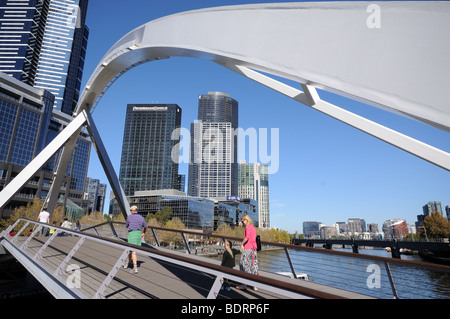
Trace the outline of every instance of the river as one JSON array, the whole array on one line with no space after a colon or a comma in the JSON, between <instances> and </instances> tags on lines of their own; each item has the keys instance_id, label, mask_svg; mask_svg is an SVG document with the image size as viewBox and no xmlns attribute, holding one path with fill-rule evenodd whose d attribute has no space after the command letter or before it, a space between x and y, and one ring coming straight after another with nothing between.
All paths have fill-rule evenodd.
<instances>
[{"instance_id":1,"label":"river","mask_svg":"<svg viewBox=\"0 0 450 319\"><path fill-rule=\"evenodd\" d=\"M313 282L347 290L379 298L388 299L394 298L394 296L385 263L377 261L349 256L321 253L291 249L290 254L296 273L306 273ZM399 266L391 263L389 266L398 297L402 299L450 299L450 274L437 272L409 266ZM258 252L260 270L273 272L290 271L290 267L283 249ZM360 254L385 257L391 258L391 253L383 249L360 249ZM419 261L423 261L419 255L401 255L401 259ZM335 249L343 251L351 252L351 249Z\"/></svg>"}]
</instances>

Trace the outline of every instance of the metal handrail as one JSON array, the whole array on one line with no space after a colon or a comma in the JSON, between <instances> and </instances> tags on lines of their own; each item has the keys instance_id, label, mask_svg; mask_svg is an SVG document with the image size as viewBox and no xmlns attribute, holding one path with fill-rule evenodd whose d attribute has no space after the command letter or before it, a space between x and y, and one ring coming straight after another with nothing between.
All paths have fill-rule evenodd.
<instances>
[{"instance_id":1,"label":"metal handrail","mask_svg":"<svg viewBox=\"0 0 450 319\"><path fill-rule=\"evenodd\" d=\"M389 265L398 265L406 267L413 267L446 273L450 273L450 266L418 261L406 260L377 256L326 249L287 244L263 241L260 244L268 246L278 247L284 250L293 278L297 278L296 270L292 262L289 250L305 251L309 252L350 257L364 259L384 264L394 298L399 298L393 276ZM171 229L162 228L162 227L149 226L150 231L152 231L156 244L159 248L160 242L157 237L156 230L163 231L176 232L181 234L184 242L186 253L191 255L191 251L184 235L189 235L202 236L210 238L217 238L222 240L241 241L243 238L226 236L209 233L201 233L187 230ZM100 224L102 225L109 223L113 229L112 223L117 224L126 224L119 222L108 222Z\"/></svg>"},{"instance_id":2,"label":"metal handrail","mask_svg":"<svg viewBox=\"0 0 450 319\"><path fill-rule=\"evenodd\" d=\"M367 255L341 251L296 245L265 241L261 241L261 245L273 246L285 249L300 250L319 253L335 255L348 256L395 264L409 266L415 266L432 270L436 270L448 273L450 273L450 266L409 260L404 260L395 258ZM217 238L225 240L227 239L233 241L242 241L242 238L238 237L227 236L208 233L201 233L187 230L171 229L153 226L147 226L151 230L157 230L173 232L184 234ZM108 224L126 224L123 222L105 222L98 225L95 225L88 228L85 228L81 231L84 231Z\"/></svg>"},{"instance_id":3,"label":"metal handrail","mask_svg":"<svg viewBox=\"0 0 450 319\"><path fill-rule=\"evenodd\" d=\"M73 255L78 248L83 244L84 239L88 239L100 242L106 245L110 245L124 250L124 252L115 265L122 264L127 252L131 249L142 255L171 262L192 269L199 270L205 273L215 276L216 280L210 292L208 297L216 297L224 278L271 291L292 298L310 297L315 298L343 298L335 294L302 286L296 284L262 276L258 276L233 269L195 259L164 251L151 249L126 243L122 240L106 238L95 235L60 227L22 218L17 221L0 234L0 241L4 241L10 245L14 246L19 249L15 243L17 237L12 239L5 237L21 220L27 223L15 236L19 236L28 224L34 224L38 226L30 237L32 237L43 227L54 228L59 231L78 236L82 239L72 250L68 255ZM108 278L113 278L118 267L115 266L95 295L96 297L101 298L104 290L109 283L107 282ZM34 258L27 257L29 261L37 264L37 255L42 254L42 250L58 235L56 231L52 236L48 238L45 244ZM167 231L177 231L175 230L157 228ZM195 232L189 232L198 235L203 235ZM52 276L58 276L57 271ZM78 296L84 296L79 291ZM26 254L22 250L21 254ZM45 266L37 265L42 268ZM60 265L57 269L61 269ZM62 282L60 278L58 282Z\"/></svg>"}]
</instances>

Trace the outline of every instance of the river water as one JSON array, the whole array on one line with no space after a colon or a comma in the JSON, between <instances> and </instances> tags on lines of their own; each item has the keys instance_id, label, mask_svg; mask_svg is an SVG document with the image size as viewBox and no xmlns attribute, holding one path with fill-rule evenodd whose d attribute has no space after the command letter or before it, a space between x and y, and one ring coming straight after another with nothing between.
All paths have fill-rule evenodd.
<instances>
[{"instance_id":1,"label":"river water","mask_svg":"<svg viewBox=\"0 0 450 319\"><path fill-rule=\"evenodd\" d=\"M296 272L307 274L312 282L318 283L355 292L374 297L386 299L394 298L394 296L385 263L368 259L346 256L290 249L289 253ZM399 266L391 263L389 266L398 297L402 299L450 299L450 274L427 270L409 266ZM260 270L273 272L290 271L290 267L284 250L270 250L258 252ZM383 249L360 249L360 254L386 257L391 258L391 253ZM401 255L401 259L407 260L422 261L421 257L417 255ZM335 249L343 251L351 252L351 249Z\"/></svg>"}]
</instances>

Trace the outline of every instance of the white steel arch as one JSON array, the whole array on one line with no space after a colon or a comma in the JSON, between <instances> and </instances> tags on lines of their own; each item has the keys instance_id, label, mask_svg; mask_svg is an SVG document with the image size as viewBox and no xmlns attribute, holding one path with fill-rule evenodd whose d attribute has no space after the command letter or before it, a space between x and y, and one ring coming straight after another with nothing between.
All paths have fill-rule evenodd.
<instances>
[{"instance_id":1,"label":"white steel arch","mask_svg":"<svg viewBox=\"0 0 450 319\"><path fill-rule=\"evenodd\" d=\"M108 51L91 76L82 94L76 113L76 120L52 143L12 182L0 194L0 206L4 205L37 170L64 144L65 149L53 185L58 190L79 131L86 124L112 187L124 213L129 211L127 202L89 112L116 79L133 67L151 61L177 56L208 59L250 78L298 101L445 169L450 171L450 154L375 123L321 100L315 88L331 91L423 122L450 133L450 62L450 43L447 38L450 27L450 3L435 1L390 1L385 2L332 2L264 4L221 7L184 12L152 21L128 33ZM293 88L264 75L260 71L299 82L303 91ZM49 210L54 206L58 192L50 192Z\"/></svg>"}]
</instances>

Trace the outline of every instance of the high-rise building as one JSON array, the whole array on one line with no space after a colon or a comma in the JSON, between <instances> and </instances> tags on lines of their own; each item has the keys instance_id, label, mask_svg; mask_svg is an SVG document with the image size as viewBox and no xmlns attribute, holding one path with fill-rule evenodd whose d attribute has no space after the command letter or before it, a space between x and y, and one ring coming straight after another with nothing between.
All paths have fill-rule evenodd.
<instances>
[{"instance_id":1,"label":"high-rise building","mask_svg":"<svg viewBox=\"0 0 450 319\"><path fill-rule=\"evenodd\" d=\"M12 132L15 141L29 139L26 143L22 143L19 148L13 147L4 163L9 165L16 156L22 157L20 165L26 165L72 121L72 116L78 101L87 43L88 31L85 22L88 0L0 0L0 73L10 75L10 82L5 81L5 90L9 92L19 89L18 99L12 108L2 104L3 111L17 110ZM84 186L89 160L91 142L86 132L82 131L72 158L66 171L66 176L60 192L62 202L67 203L69 199L80 207L85 207L84 196ZM27 117L26 121L36 117L37 111L46 112L45 120L40 120L38 127L30 122L22 122L22 117L30 105L38 107ZM42 108L37 100L26 97L29 91L39 99L47 99L51 94L52 105L50 109ZM58 153L45 164L42 170L52 172L56 169ZM35 192L32 196L45 198L47 191L45 187ZM35 136L39 136L39 141L31 153L30 148ZM27 86L20 85L12 80L23 82ZM6 94L7 103L11 103L8 99L11 95ZM23 168L16 167L14 173Z\"/></svg>"},{"instance_id":2,"label":"high-rise building","mask_svg":"<svg viewBox=\"0 0 450 319\"><path fill-rule=\"evenodd\" d=\"M103 212L106 195L106 191L107 185L103 183L100 183L100 180L87 177L85 188L85 193L87 194L89 203L88 206L88 213L91 213L95 211Z\"/></svg>"},{"instance_id":3,"label":"high-rise building","mask_svg":"<svg viewBox=\"0 0 450 319\"><path fill-rule=\"evenodd\" d=\"M324 226L322 223L323 222L309 221L304 221L303 224L303 233L306 239L307 238L320 238L320 228Z\"/></svg>"},{"instance_id":4,"label":"high-rise building","mask_svg":"<svg viewBox=\"0 0 450 319\"><path fill-rule=\"evenodd\" d=\"M235 133L238 126L238 102L225 93L219 92L208 92L208 95L199 95L198 114L198 121L191 124L191 142L188 187L188 193L191 196L206 197L219 197L236 196L238 192L237 136Z\"/></svg>"},{"instance_id":5,"label":"high-rise building","mask_svg":"<svg viewBox=\"0 0 450 319\"><path fill-rule=\"evenodd\" d=\"M53 109L54 96L47 90L34 88L1 72L0 73L0 190L19 174L25 166L31 162L43 149L70 121L72 117ZM84 181L86 176L91 142L86 133L82 131L78 140L75 155L67 170L63 188L59 191L63 195L60 202L67 203L69 198L76 206L83 207ZM8 217L16 207L23 206L32 201L36 197L43 199L47 196L53 177L53 173L56 168L54 155L30 180L0 211L0 217Z\"/></svg>"},{"instance_id":6,"label":"high-rise building","mask_svg":"<svg viewBox=\"0 0 450 319\"><path fill-rule=\"evenodd\" d=\"M244 198L250 198L256 200L258 203L259 227L270 228L269 203L269 191L268 170L268 166L260 163L247 164L245 161L241 161L239 168L239 176L238 180L239 186L239 197Z\"/></svg>"},{"instance_id":7,"label":"high-rise building","mask_svg":"<svg viewBox=\"0 0 450 319\"><path fill-rule=\"evenodd\" d=\"M432 215L430 214L433 212L437 212L442 215L443 215L442 205L440 201L430 201L425 205L423 207L423 212L424 216Z\"/></svg>"},{"instance_id":8,"label":"high-rise building","mask_svg":"<svg viewBox=\"0 0 450 319\"><path fill-rule=\"evenodd\" d=\"M385 239L401 239L409 234L408 226L405 220L401 219L389 219L391 220L387 220L383 223L383 227L382 227Z\"/></svg>"},{"instance_id":9,"label":"high-rise building","mask_svg":"<svg viewBox=\"0 0 450 319\"><path fill-rule=\"evenodd\" d=\"M172 154L177 157L179 153L180 132L175 129L180 129L182 109L176 104L128 104L127 109L123 141L120 170L119 179L126 196L132 196L137 191L145 191L167 189L180 189L180 178L178 172L178 158L172 158Z\"/></svg>"},{"instance_id":10,"label":"high-rise building","mask_svg":"<svg viewBox=\"0 0 450 319\"><path fill-rule=\"evenodd\" d=\"M55 96L54 108L72 116L79 97L89 30L85 25L85 21L87 12L88 0L0 0L0 71L10 75L23 82L35 87L46 89Z\"/></svg>"},{"instance_id":11,"label":"high-rise building","mask_svg":"<svg viewBox=\"0 0 450 319\"><path fill-rule=\"evenodd\" d=\"M359 233L364 232L366 232L366 223L364 219L356 218L349 218L348 220L349 232L355 233L355 232Z\"/></svg>"}]
</instances>

